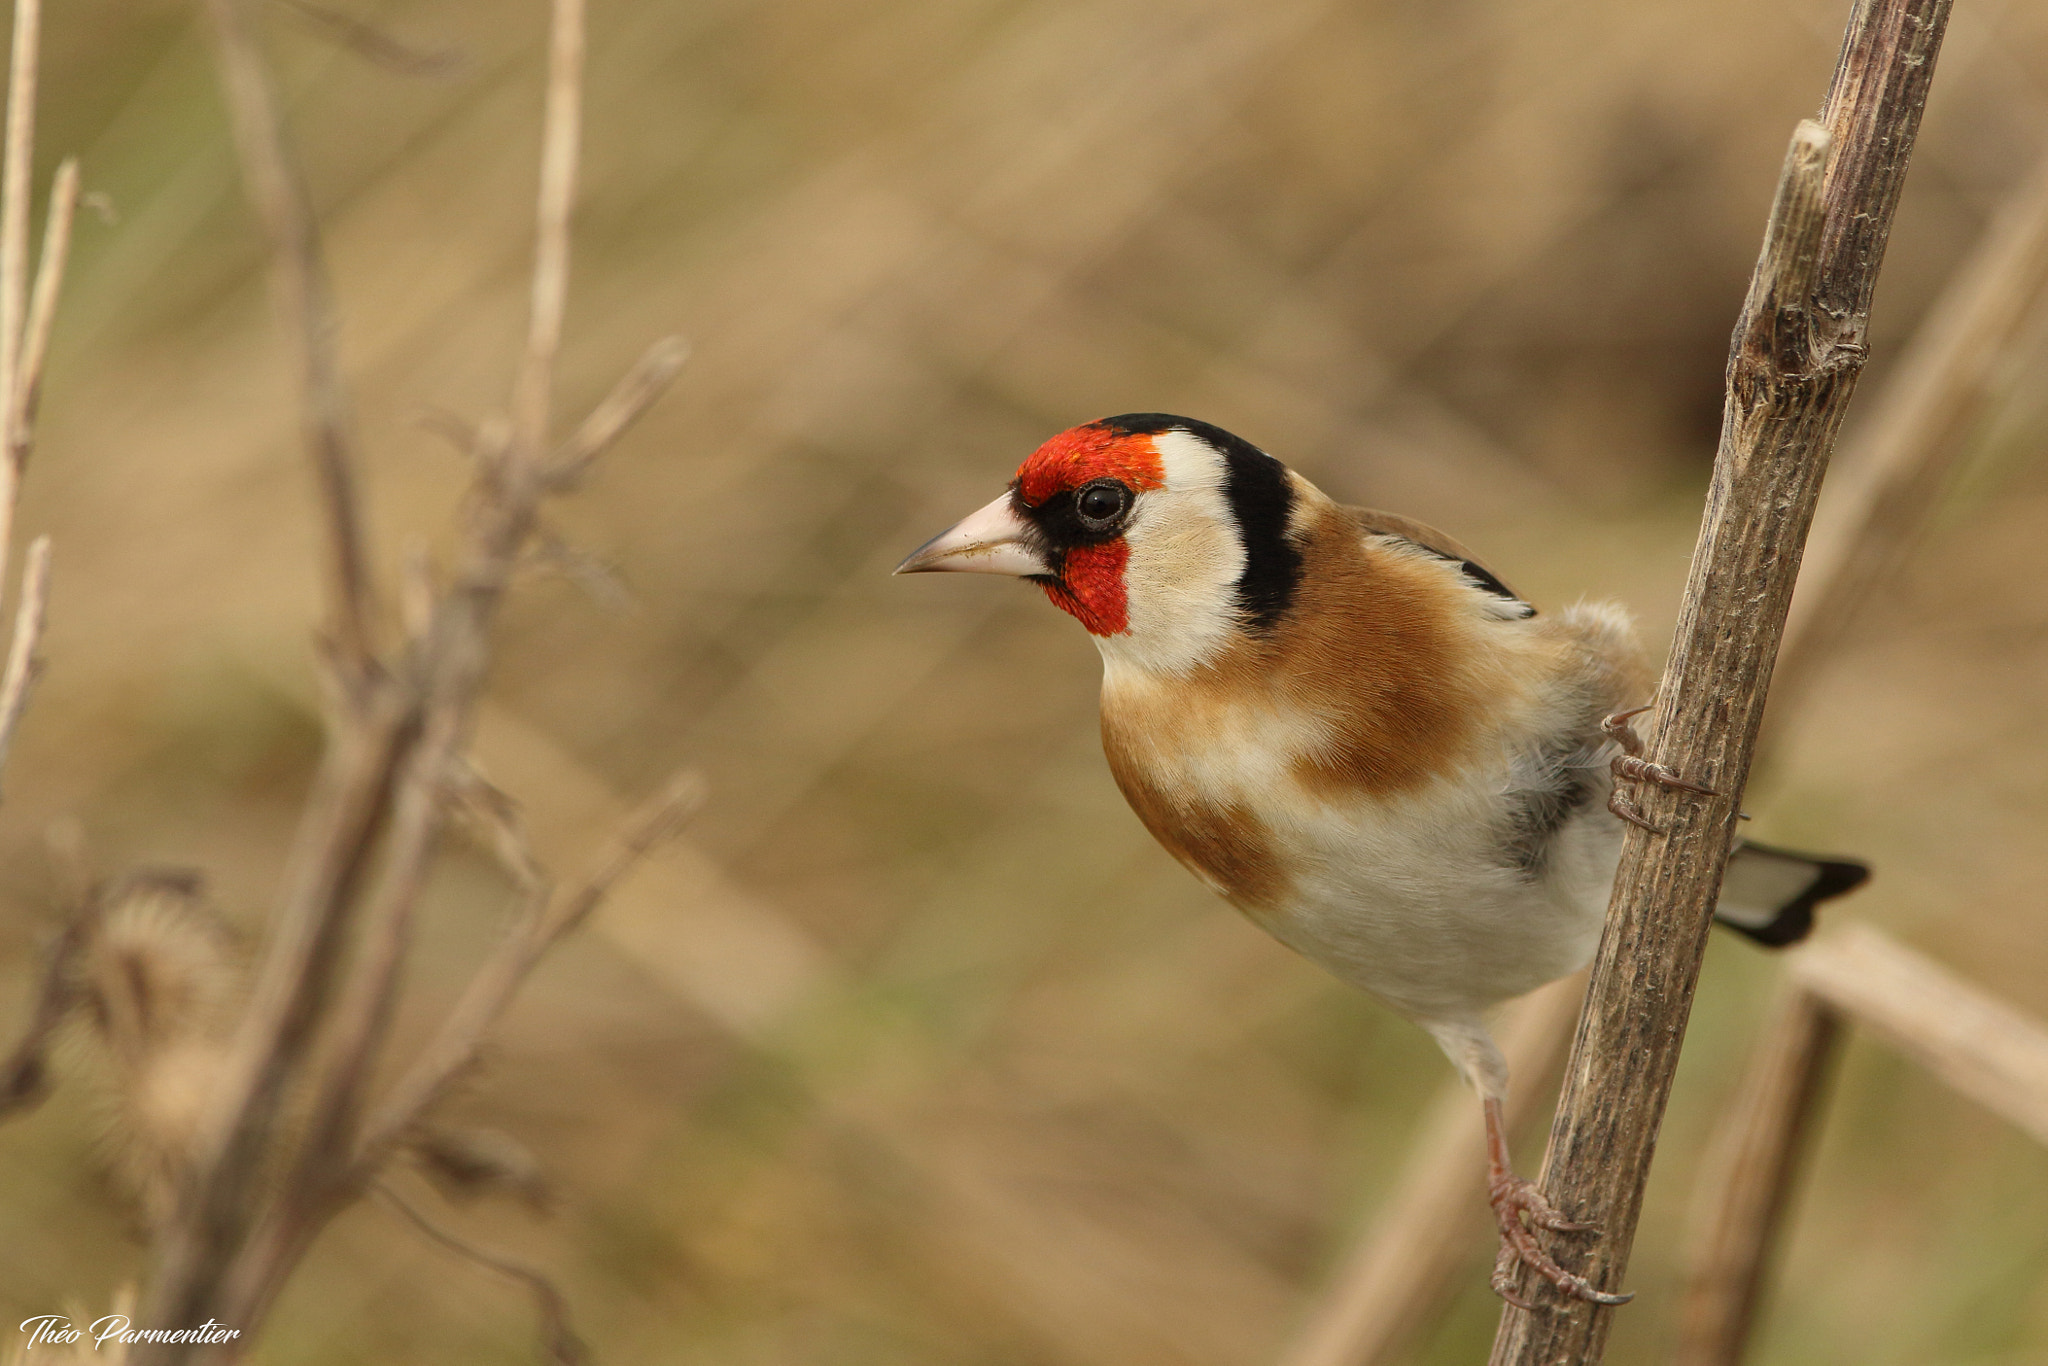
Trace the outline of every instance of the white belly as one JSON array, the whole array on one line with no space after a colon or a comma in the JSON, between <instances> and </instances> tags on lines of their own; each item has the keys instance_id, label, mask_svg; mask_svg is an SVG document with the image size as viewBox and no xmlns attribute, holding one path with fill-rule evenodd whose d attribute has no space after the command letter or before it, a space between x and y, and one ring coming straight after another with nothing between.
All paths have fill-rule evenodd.
<instances>
[{"instance_id":1,"label":"white belly","mask_svg":"<svg viewBox=\"0 0 2048 1366\"><path fill-rule=\"evenodd\" d=\"M1499 791L1472 785L1459 792L1447 785L1392 802L1265 813L1296 876L1283 898L1249 913L1281 940L1418 1022L1459 1021L1573 971L1589 961L1597 944L1621 842L1620 824L1595 802L1560 828L1541 868L1535 874L1507 865L1499 848Z\"/></svg>"}]
</instances>

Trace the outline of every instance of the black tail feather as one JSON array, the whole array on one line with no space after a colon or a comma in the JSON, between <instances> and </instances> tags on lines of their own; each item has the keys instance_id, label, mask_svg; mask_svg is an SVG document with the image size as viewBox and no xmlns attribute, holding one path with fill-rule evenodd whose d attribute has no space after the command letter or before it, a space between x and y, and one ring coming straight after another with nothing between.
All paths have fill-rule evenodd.
<instances>
[{"instance_id":1,"label":"black tail feather","mask_svg":"<svg viewBox=\"0 0 2048 1366\"><path fill-rule=\"evenodd\" d=\"M1771 947L1783 947L1803 940L1812 930L1815 906L1860 887L1871 876L1869 866L1853 860L1824 858L1745 841L1732 854L1716 915L1719 922L1761 944Z\"/></svg>"}]
</instances>

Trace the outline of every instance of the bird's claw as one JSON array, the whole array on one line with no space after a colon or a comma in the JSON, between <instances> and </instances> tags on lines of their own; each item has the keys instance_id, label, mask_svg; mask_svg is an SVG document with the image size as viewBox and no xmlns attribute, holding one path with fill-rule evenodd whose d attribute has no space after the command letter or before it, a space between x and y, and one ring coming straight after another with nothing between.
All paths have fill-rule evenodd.
<instances>
[{"instance_id":1,"label":"bird's claw","mask_svg":"<svg viewBox=\"0 0 2048 1366\"><path fill-rule=\"evenodd\" d=\"M1534 1307L1516 1291L1516 1264L1527 1265L1562 1292L1580 1300L1610 1306L1626 1303L1633 1298L1632 1293L1612 1293L1599 1290L1583 1277L1564 1269L1539 1245L1532 1227L1567 1233L1599 1233L1597 1226L1565 1218L1530 1180L1509 1174L1496 1175L1490 1184L1489 1197L1501 1234L1501 1246L1491 1280L1493 1290L1509 1303L1526 1310Z\"/></svg>"},{"instance_id":2,"label":"bird's claw","mask_svg":"<svg viewBox=\"0 0 2048 1366\"><path fill-rule=\"evenodd\" d=\"M1716 795L1714 789L1689 781L1667 766L1644 758L1644 742L1630 723L1631 718L1651 708L1647 705L1606 716L1601 723L1602 732L1617 741L1624 752L1614 757L1610 765L1615 785L1606 804L1611 812L1626 821L1654 834L1665 834L1664 829L1651 823L1634 803L1623 796L1619 784L1651 782L1664 787L1710 796Z\"/></svg>"},{"instance_id":3,"label":"bird's claw","mask_svg":"<svg viewBox=\"0 0 2048 1366\"><path fill-rule=\"evenodd\" d=\"M1630 723L1634 717L1652 709L1654 703L1611 714L1603 718L1599 726L1603 733L1621 743L1626 751L1632 754L1641 754L1644 744Z\"/></svg>"},{"instance_id":4,"label":"bird's claw","mask_svg":"<svg viewBox=\"0 0 2048 1366\"><path fill-rule=\"evenodd\" d=\"M1522 1296L1516 1286L1515 1272L1520 1264L1520 1257L1512 1246L1503 1238L1491 1278L1491 1288L1505 1302L1523 1311L1533 1311L1535 1307L1533 1302Z\"/></svg>"},{"instance_id":5,"label":"bird's claw","mask_svg":"<svg viewBox=\"0 0 2048 1366\"><path fill-rule=\"evenodd\" d=\"M1617 788L1611 793L1606 807L1616 816L1653 834L1660 835L1667 833L1664 827L1658 826L1647 820L1636 806L1623 797Z\"/></svg>"},{"instance_id":6,"label":"bird's claw","mask_svg":"<svg viewBox=\"0 0 2048 1366\"><path fill-rule=\"evenodd\" d=\"M1614 757L1611 766L1616 778L1625 781L1653 781L1663 786L1705 795L1715 795L1714 789L1688 781L1667 766L1633 755L1626 754Z\"/></svg>"}]
</instances>

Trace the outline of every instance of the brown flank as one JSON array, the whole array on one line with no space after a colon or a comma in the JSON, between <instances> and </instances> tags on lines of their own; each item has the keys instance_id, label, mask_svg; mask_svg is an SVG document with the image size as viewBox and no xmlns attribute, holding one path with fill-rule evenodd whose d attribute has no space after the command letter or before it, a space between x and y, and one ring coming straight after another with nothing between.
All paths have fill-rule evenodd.
<instances>
[{"instance_id":1,"label":"brown flank","mask_svg":"<svg viewBox=\"0 0 2048 1366\"><path fill-rule=\"evenodd\" d=\"M1266 825L1242 805L1217 806L1170 797L1141 773L1130 746L1120 741L1105 711L1104 743L1112 774L1134 812L1159 843L1182 864L1219 887L1226 899L1249 912L1276 905L1289 884L1274 854Z\"/></svg>"},{"instance_id":2,"label":"brown flank","mask_svg":"<svg viewBox=\"0 0 2048 1366\"><path fill-rule=\"evenodd\" d=\"M1104 697L1104 749L1115 778L1138 817L1172 855L1220 887L1232 902L1250 911L1275 904L1289 886L1264 823L1246 806L1203 801L1201 794L1163 785L1144 754L1155 747L1172 750L1199 737L1225 709L1268 698L1275 712L1320 720L1327 743L1295 766L1305 792L1315 797L1388 797L1416 788L1456 766L1482 734L1482 698L1510 691L1504 679L1486 677L1486 656L1469 633L1492 624L1476 621L1454 566L1405 552L1360 535L1383 531L1469 558L1461 547L1420 524L1340 507L1302 484L1308 495L1299 512L1304 574L1289 611L1269 634L1237 636L1216 659L1155 693Z\"/></svg>"},{"instance_id":3,"label":"brown flank","mask_svg":"<svg viewBox=\"0 0 2048 1366\"><path fill-rule=\"evenodd\" d=\"M1291 609L1271 633L1237 639L1206 673L1208 685L1241 698L1263 690L1281 707L1320 719L1329 738L1325 748L1297 764L1298 777L1316 795L1388 797L1417 788L1454 767L1477 738L1489 689L1472 631L1484 624L1473 621L1466 590L1452 565L1360 537L1361 514L1328 502L1306 506L1303 574ZM1427 533L1447 547L1455 543L1404 519L1384 530L1415 540Z\"/></svg>"}]
</instances>

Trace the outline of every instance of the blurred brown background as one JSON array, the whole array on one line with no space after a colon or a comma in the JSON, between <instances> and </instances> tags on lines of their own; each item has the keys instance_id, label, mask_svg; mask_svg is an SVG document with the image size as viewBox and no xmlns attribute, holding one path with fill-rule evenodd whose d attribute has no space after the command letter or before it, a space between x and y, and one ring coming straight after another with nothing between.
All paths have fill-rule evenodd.
<instances>
[{"instance_id":1,"label":"blurred brown background","mask_svg":"<svg viewBox=\"0 0 2048 1366\"><path fill-rule=\"evenodd\" d=\"M1427 1039L1261 937L1155 849L1108 781L1095 742L1096 656L1076 626L1017 584L887 577L907 549L988 498L1045 435L1106 412L1184 411L1254 439L1342 498L1398 509L1453 530L1539 603L1617 596L1661 643L1682 581L1718 420L1721 362L1787 135L1823 94L1847 7L1841 0L1179 0L597 0L592 17L587 167L562 404L580 411L654 335L683 332L695 353L676 390L557 520L579 572L535 575L511 613L482 753L559 871L573 872L616 811L679 762L702 764L715 797L689 838L541 974L462 1111L531 1145L560 1184L551 1220L484 1205L449 1219L556 1272L605 1362L1238 1366L1272 1359L1391 1180L1418 1107L1450 1073ZM0 1021L14 1029L55 910L41 832L75 814L102 873L145 862L203 865L225 913L253 926L267 901L319 736L311 668L315 534L283 360L193 5L171 0L79 0L49 14L42 149L78 153L109 214L83 219L23 521L56 541L50 668L23 732L0 813ZM2048 1014L2048 811L2039 713L2048 672L2048 390L2038 329L1910 578L1884 601L1748 801L1760 837L1869 855L1878 880L1836 914L1880 922L2029 1010ZM385 562L445 529L465 472L419 417L500 403L522 320L544 6L496 0L351 5L453 71L409 75L367 62L282 5L267 20L332 252ZM2015 1364L2048 1357L2048 1155L1874 1046L1856 1043L1840 1077L1758 1361ZM1883 280L1863 416L1914 323L2009 187L2048 146L2048 6L1990 0L1958 7ZM367 1208L338 1224L305 1268L258 1354L265 1363L528 1361L527 1302ZM88 1086L0 1130L0 1319L103 1304L137 1266L130 1213L102 1171ZM1694 1160L1775 980L1765 956L1716 943L1609 1359L1661 1359ZM415 982L427 1020L504 913L508 892L485 857L456 853ZM1422 1360L1478 1360L1496 1319L1479 1209L1464 1292Z\"/></svg>"}]
</instances>

